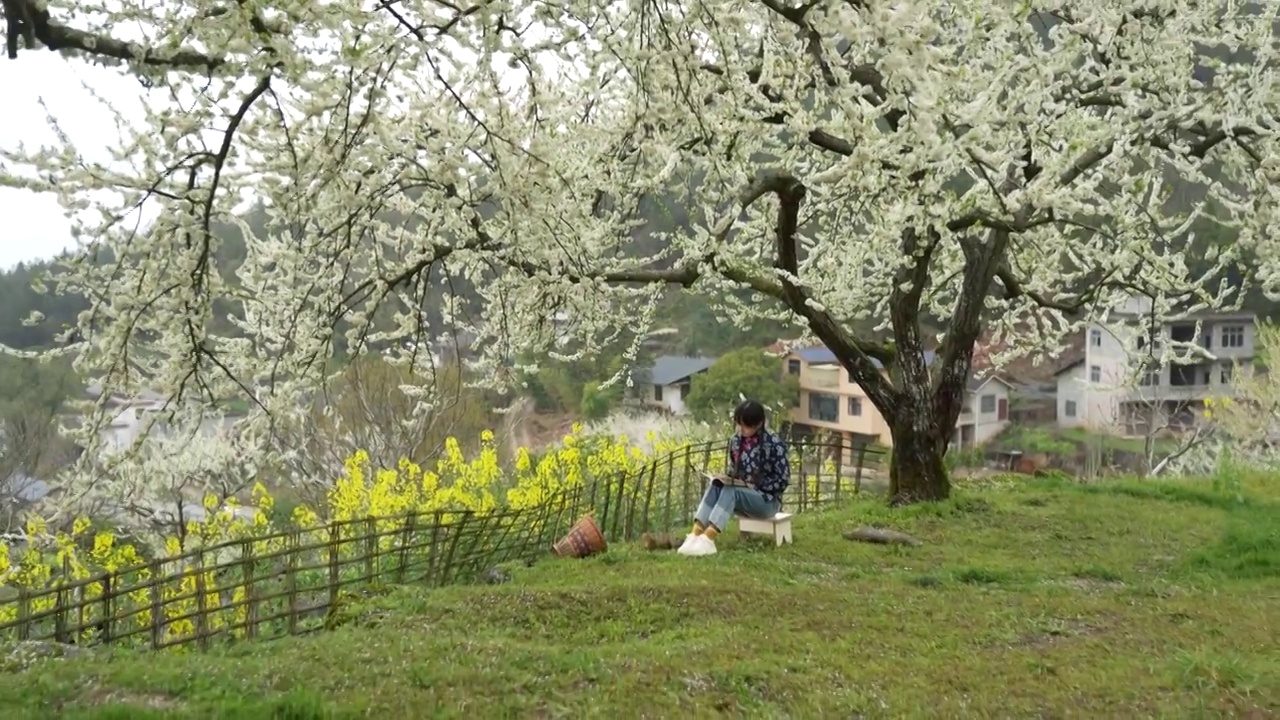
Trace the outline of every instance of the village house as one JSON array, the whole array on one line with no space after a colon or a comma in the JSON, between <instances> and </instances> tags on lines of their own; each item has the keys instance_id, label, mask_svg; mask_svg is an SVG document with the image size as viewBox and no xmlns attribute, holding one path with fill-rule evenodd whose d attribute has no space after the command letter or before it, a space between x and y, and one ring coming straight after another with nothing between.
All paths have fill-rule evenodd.
<instances>
[{"instance_id":1,"label":"village house","mask_svg":"<svg viewBox=\"0 0 1280 720\"><path fill-rule=\"evenodd\" d=\"M800 389L799 405L790 414L792 430L802 434L824 431L837 434L848 444L876 443L889 446L892 442L887 422L871 403L863 389L854 381L826 347L792 350L785 357L785 373L797 377ZM952 448L965 449L984 443L1008 426L1010 383L991 373L985 377L971 379L967 386L963 408L952 438ZM925 362L933 362L933 352L926 352Z\"/></svg>"},{"instance_id":2,"label":"village house","mask_svg":"<svg viewBox=\"0 0 1280 720\"><path fill-rule=\"evenodd\" d=\"M1095 323L1086 328L1083 353L1057 372L1057 423L1063 427L1083 427L1100 431L1133 435L1164 427L1191 427L1203 410L1204 400L1232 394L1232 377L1237 364L1253 362L1255 354L1256 316L1251 313L1193 313L1152 327L1144 315L1145 302L1134 299L1106 326ZM1166 343L1178 343L1178 355L1190 354L1186 362L1160 364L1156 361Z\"/></svg>"},{"instance_id":3,"label":"village house","mask_svg":"<svg viewBox=\"0 0 1280 720\"><path fill-rule=\"evenodd\" d=\"M651 367L638 369L633 377L635 383L634 392L641 405L648 408L666 411L676 415L683 415L687 413L684 403L691 389L692 377L705 372L716 362L715 358L666 355L657 358Z\"/></svg>"}]
</instances>

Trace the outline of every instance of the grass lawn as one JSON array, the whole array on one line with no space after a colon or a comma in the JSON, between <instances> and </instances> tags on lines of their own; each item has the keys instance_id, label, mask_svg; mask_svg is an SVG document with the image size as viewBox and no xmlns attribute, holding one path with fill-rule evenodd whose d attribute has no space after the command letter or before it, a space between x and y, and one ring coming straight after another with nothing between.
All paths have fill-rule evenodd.
<instances>
[{"instance_id":1,"label":"grass lawn","mask_svg":"<svg viewBox=\"0 0 1280 720\"><path fill-rule=\"evenodd\" d=\"M1056 438L1101 451L1116 451L1138 453L1147 453L1145 437L1126 437L1090 431L1084 428L1064 428L1056 430ZM1176 452L1179 447L1178 440L1164 436L1157 436L1153 442L1156 454Z\"/></svg>"},{"instance_id":2,"label":"grass lawn","mask_svg":"<svg viewBox=\"0 0 1280 720\"><path fill-rule=\"evenodd\" d=\"M1060 428L1036 426L1014 426L1006 429L989 444L992 449L1030 453L1044 452L1057 455L1074 455L1083 449L1089 452L1098 453L1120 452L1141 454L1146 452L1146 439L1142 437L1126 437L1093 431L1085 428ZM1177 451L1180 445L1178 440L1164 436L1154 438L1154 451L1161 456Z\"/></svg>"},{"instance_id":3,"label":"grass lawn","mask_svg":"<svg viewBox=\"0 0 1280 720\"><path fill-rule=\"evenodd\" d=\"M1243 505L1203 483L1162 482L1079 485L1037 480L962 490L946 505L891 511L872 500L796 518L796 544L783 549L726 539L717 557L689 559L622 546L586 561L552 561L514 569L509 584L436 590L400 589L352 608L347 624L330 633L263 643L244 643L205 654L98 653L87 658L47 661L0 677L0 717L127 718L713 717L1280 717L1280 483L1260 481L1248 487ZM884 547L846 541L840 531L872 522L908 531L925 541L919 548Z\"/></svg>"}]
</instances>

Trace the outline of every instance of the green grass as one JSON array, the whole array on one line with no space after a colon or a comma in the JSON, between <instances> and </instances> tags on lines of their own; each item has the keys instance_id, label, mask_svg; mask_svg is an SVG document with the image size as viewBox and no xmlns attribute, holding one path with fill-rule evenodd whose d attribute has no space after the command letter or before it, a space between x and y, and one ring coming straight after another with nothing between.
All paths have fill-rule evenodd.
<instances>
[{"instance_id":1,"label":"green grass","mask_svg":"<svg viewBox=\"0 0 1280 720\"><path fill-rule=\"evenodd\" d=\"M726 537L716 557L690 559L621 546L588 561L550 561L513 569L509 584L428 590L404 588L348 609L346 624L330 633L263 643L243 643L204 654L95 653L91 657L41 662L22 672L0 674L0 705L6 717L122 718L713 717L1261 717L1280 715L1280 482L1250 484L1243 504L1205 484L1183 482L1078 484L1037 479L1023 484L963 490L949 503L890 511L874 500L796 518L796 545L779 549ZM916 549L847 542L841 531L865 523L909 531L925 542Z\"/></svg>"},{"instance_id":2,"label":"green grass","mask_svg":"<svg viewBox=\"0 0 1280 720\"><path fill-rule=\"evenodd\" d=\"M1126 437L1091 431L1085 428L1062 428L1056 430L1056 434L1060 439L1090 448L1094 448L1104 451L1117 451L1139 453L1146 453L1146 438L1140 437ZM1176 451L1178 445L1177 441L1164 436L1154 438L1154 445L1157 453Z\"/></svg>"},{"instance_id":3,"label":"green grass","mask_svg":"<svg viewBox=\"0 0 1280 720\"><path fill-rule=\"evenodd\" d=\"M1082 451L1107 453L1111 452L1146 453L1146 439L1141 437L1126 437L1093 431L1086 428L1059 428L1036 426L1011 426L992 441L991 448L1006 451L1021 451L1027 453L1047 453L1053 455L1075 454ZM1154 450L1158 455L1173 452L1178 449L1178 441L1164 436L1154 438Z\"/></svg>"}]
</instances>

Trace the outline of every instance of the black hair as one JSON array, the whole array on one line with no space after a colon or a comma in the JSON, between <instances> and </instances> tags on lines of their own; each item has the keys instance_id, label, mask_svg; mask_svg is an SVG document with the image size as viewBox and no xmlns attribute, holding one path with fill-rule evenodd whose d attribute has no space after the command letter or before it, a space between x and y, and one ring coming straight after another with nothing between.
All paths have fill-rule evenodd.
<instances>
[{"instance_id":1,"label":"black hair","mask_svg":"<svg viewBox=\"0 0 1280 720\"><path fill-rule=\"evenodd\" d=\"M742 402L735 408L733 415L733 419L736 424L746 427L763 427L766 420L766 411L763 405L759 401L749 399Z\"/></svg>"}]
</instances>

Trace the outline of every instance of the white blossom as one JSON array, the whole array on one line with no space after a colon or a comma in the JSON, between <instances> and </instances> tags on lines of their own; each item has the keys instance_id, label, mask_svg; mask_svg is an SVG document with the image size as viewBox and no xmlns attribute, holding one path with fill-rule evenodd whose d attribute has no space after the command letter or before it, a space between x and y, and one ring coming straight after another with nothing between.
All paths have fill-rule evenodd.
<instances>
[{"instance_id":1,"label":"white blossom","mask_svg":"<svg viewBox=\"0 0 1280 720\"><path fill-rule=\"evenodd\" d=\"M802 330L817 329L813 316L881 324L903 345L905 331L885 318L919 291L919 307L963 340L979 312L1002 336L1036 326L1020 350L1049 349L1088 320L1103 320L1135 290L1172 304L1224 305L1238 299L1215 279L1247 250L1267 259L1255 276L1269 291L1280 292L1280 171L1276 163L1275 5L1106 0L1084 3L750 1L483 3L464 8L427 1L218 5L77 0L60 22L88 22L97 42L64 45L123 59L151 85L145 120L128 128L110 164L89 162L71 145L5 153L6 183L56 191L67 208L94 207L101 217L78 228L89 243L60 285L93 300L79 326L79 363L111 387L156 386L182 400L248 393L258 409L248 423L295 411L327 372L338 342L358 354L374 349L413 363L405 343L463 327L476 335L477 364L487 384L504 385L516 364L558 351L589 353L623 329L648 331L656 283L677 283L716 298L716 312L790 319ZM265 203L272 227L252 238L236 284L225 283L211 255L210 221L231 222L246 195ZM804 185L796 267L777 267L778 193L753 188L763 172ZM1209 277L1190 277L1187 259L1208 251L1187 237L1188 207L1239 233L1237 244L1220 247ZM239 338L221 337L208 331L217 298L235 300ZM102 39L125 21L145 26L148 48L119 49ZM478 301L451 299L427 309L428 289L469 287ZM557 309L574 318L568 346L545 321ZM955 351L935 371L967 370L968 351ZM788 309L774 301L788 286L805 297ZM742 287L765 299L744 303L727 293ZM148 207L156 220L139 228L131 218ZM869 391L872 401L888 411L890 395Z\"/></svg>"}]
</instances>

